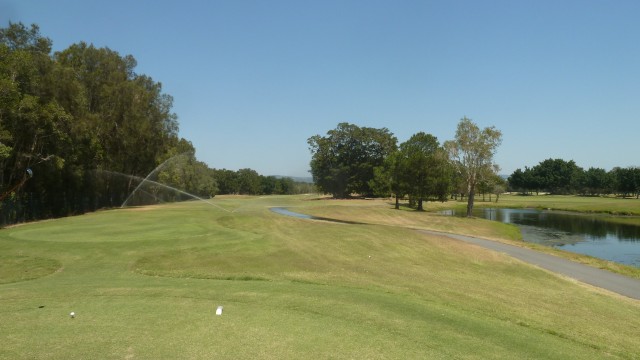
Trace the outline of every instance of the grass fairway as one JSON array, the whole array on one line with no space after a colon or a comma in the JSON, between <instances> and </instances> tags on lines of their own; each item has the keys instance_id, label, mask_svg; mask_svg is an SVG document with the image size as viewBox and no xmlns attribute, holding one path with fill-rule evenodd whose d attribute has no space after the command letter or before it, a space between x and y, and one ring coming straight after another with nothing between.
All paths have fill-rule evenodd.
<instances>
[{"instance_id":1,"label":"grass fairway","mask_svg":"<svg viewBox=\"0 0 640 360\"><path fill-rule=\"evenodd\" d=\"M444 358L507 359L522 358L564 359L639 358L640 354L640 302L594 290L490 251L442 237L421 234L405 226L473 232L487 238L517 238L511 226L475 219L464 219L393 210L385 202L310 200L300 197L216 198L214 202L233 213L199 202L115 210L9 228L0 231L0 358L7 359L127 359L350 358L367 359ZM292 218L269 212L268 206L288 206L297 211L343 219L364 219L368 224L341 224ZM218 305L224 306L222 317L214 314Z\"/></svg>"}]
</instances>

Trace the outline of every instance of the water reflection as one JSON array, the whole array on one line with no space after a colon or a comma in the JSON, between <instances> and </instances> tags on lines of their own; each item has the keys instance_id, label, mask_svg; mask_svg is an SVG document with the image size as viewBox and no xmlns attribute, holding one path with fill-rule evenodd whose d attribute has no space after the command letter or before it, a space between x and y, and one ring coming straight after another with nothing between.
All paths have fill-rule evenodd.
<instances>
[{"instance_id":1,"label":"water reflection","mask_svg":"<svg viewBox=\"0 0 640 360\"><path fill-rule=\"evenodd\" d=\"M493 220L520 225L541 227L550 229L554 229L565 233L587 235L593 238L604 238L608 236L613 236L622 241L640 242L640 227L633 225L623 224L607 221L601 216L591 215L573 214L560 212L542 211L527 209L497 209L489 208L487 209L476 209L473 215Z\"/></svg>"},{"instance_id":2,"label":"water reflection","mask_svg":"<svg viewBox=\"0 0 640 360\"><path fill-rule=\"evenodd\" d=\"M517 225L521 230L525 241L551 246L562 247L567 250L585 254L631 265L640 266L640 227L635 225L623 224L607 221L604 216L526 209L476 208L473 216ZM464 216L464 214L457 214L452 209L443 214Z\"/></svg>"}]
</instances>

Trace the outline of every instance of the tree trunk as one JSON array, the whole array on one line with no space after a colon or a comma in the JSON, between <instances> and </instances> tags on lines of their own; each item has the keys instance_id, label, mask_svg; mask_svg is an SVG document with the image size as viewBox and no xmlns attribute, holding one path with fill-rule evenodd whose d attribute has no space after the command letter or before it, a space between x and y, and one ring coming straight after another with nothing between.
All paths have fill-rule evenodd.
<instances>
[{"instance_id":1,"label":"tree trunk","mask_svg":"<svg viewBox=\"0 0 640 360\"><path fill-rule=\"evenodd\" d=\"M473 189L473 187L469 192L468 196L467 213L467 217L472 217L472 212L473 210L475 193Z\"/></svg>"},{"instance_id":2,"label":"tree trunk","mask_svg":"<svg viewBox=\"0 0 640 360\"><path fill-rule=\"evenodd\" d=\"M399 198L397 194L395 196L395 209L398 210L399 210Z\"/></svg>"},{"instance_id":3,"label":"tree trunk","mask_svg":"<svg viewBox=\"0 0 640 360\"><path fill-rule=\"evenodd\" d=\"M417 211L424 211L423 206L423 199L421 198L419 198L418 203Z\"/></svg>"}]
</instances>

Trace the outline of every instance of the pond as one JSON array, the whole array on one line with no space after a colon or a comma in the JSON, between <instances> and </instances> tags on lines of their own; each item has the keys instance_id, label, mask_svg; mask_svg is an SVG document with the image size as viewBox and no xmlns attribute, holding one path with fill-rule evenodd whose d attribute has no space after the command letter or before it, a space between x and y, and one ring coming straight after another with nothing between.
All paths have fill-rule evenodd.
<instances>
[{"instance_id":1,"label":"pond","mask_svg":"<svg viewBox=\"0 0 640 360\"><path fill-rule=\"evenodd\" d=\"M573 252L592 256L628 265L640 267L640 226L621 224L609 221L603 216L552 211L546 211L527 209L477 208L474 211L474 216L517 225L521 230L524 241L556 247ZM456 213L453 209L442 213L448 215L465 216L467 213Z\"/></svg>"}]
</instances>

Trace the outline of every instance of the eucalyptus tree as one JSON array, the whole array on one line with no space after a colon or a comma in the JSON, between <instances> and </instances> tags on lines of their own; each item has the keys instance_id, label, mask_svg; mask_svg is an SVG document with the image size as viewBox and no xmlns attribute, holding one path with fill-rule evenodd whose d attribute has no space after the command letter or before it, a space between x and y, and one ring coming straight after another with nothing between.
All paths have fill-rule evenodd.
<instances>
[{"instance_id":1,"label":"eucalyptus tree","mask_svg":"<svg viewBox=\"0 0 640 360\"><path fill-rule=\"evenodd\" d=\"M476 186L482 173L490 170L494 164L493 158L502 139L502 133L493 126L481 129L470 119L463 117L458 124L456 132L455 139L445 142L445 146L451 159L456 166L456 170L465 180L468 198L467 207L467 216L472 216Z\"/></svg>"},{"instance_id":2,"label":"eucalyptus tree","mask_svg":"<svg viewBox=\"0 0 640 360\"><path fill-rule=\"evenodd\" d=\"M65 128L69 120L68 114L54 101L49 97L44 76L53 65L49 55L51 48L51 40L40 35L38 25L32 25L29 29L21 23L9 23L9 27L0 29L0 162L2 173L0 180L0 187L4 184L9 184L22 177L25 169L41 159L50 155L50 145L55 144L59 138L66 136Z\"/></svg>"},{"instance_id":3,"label":"eucalyptus tree","mask_svg":"<svg viewBox=\"0 0 640 360\"><path fill-rule=\"evenodd\" d=\"M50 56L51 40L41 35L37 24L28 28L21 23L9 23L9 27L0 29L0 191L6 191L8 187L22 179L27 169L37 166L35 178L24 185L33 196L27 201L26 197L16 193L8 198L1 213L17 219L16 214L20 212L23 220L39 218L40 214L53 215L56 208L69 210L68 199L54 195L45 202L41 201L45 192L57 194L73 183L64 178L69 174L64 168L65 162L73 157L73 142L71 136L71 115L52 97L50 74L55 65ZM38 211L33 205L28 210L29 204L38 204Z\"/></svg>"},{"instance_id":4,"label":"eucalyptus tree","mask_svg":"<svg viewBox=\"0 0 640 360\"><path fill-rule=\"evenodd\" d=\"M40 35L37 25L27 27L20 23L10 23L7 28L0 28L0 191L22 177L26 168L31 168L36 175L25 186L24 193L11 197L12 204L3 204L2 216L8 213L7 205L19 210L21 203L34 204L26 213L33 217L65 216L71 213L79 213L100 207L120 205L127 193L127 185L111 176L96 180L96 169L132 175L145 176L166 158L179 141L177 117L171 112L172 98L162 92L162 86L149 77L135 72L136 61L131 55L121 56L113 50L80 43L51 55L52 40Z\"/></svg>"},{"instance_id":5,"label":"eucalyptus tree","mask_svg":"<svg viewBox=\"0 0 640 360\"><path fill-rule=\"evenodd\" d=\"M499 176L500 168L496 163L490 168L488 168L484 171L480 173L479 180L477 185L477 189L482 195L482 202L486 201L485 195L489 193L489 202L491 202L491 195L497 193L495 192L505 187L500 185L504 185L507 183Z\"/></svg>"},{"instance_id":6,"label":"eucalyptus tree","mask_svg":"<svg viewBox=\"0 0 640 360\"><path fill-rule=\"evenodd\" d=\"M507 189L507 182L506 180L499 176L495 176L491 192L496 196L495 200L496 204L499 200L500 195L504 193Z\"/></svg>"},{"instance_id":7,"label":"eucalyptus tree","mask_svg":"<svg viewBox=\"0 0 640 360\"><path fill-rule=\"evenodd\" d=\"M73 72L84 90L83 95L82 106L77 107L79 113L75 115L86 123L87 133L96 137L99 152L103 153L101 166L114 171L142 176L153 170L167 150L177 138L178 125L176 115L171 112L173 99L168 95L162 93L162 85L148 76L135 73L136 61L132 55L122 56L117 52L107 48L100 48L81 42L55 54L55 58L60 64Z\"/></svg>"}]
</instances>

